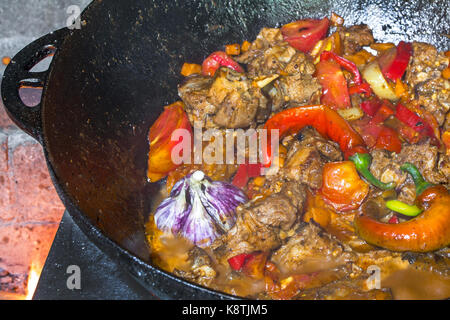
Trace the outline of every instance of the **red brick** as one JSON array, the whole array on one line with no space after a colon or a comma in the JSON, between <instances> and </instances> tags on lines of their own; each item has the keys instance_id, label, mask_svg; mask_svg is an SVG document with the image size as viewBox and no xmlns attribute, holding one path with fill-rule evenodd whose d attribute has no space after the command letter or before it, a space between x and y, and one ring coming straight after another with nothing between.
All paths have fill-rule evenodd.
<instances>
[{"instance_id":1,"label":"red brick","mask_svg":"<svg viewBox=\"0 0 450 320\"><path fill-rule=\"evenodd\" d=\"M17 196L15 201L13 210L18 214L16 222L24 221L25 222L34 221L59 222L64 211L64 207L59 198L55 190L48 172L42 148L38 143L28 142L18 146L12 151L12 157L11 162L13 167L15 190Z\"/></svg>"},{"instance_id":2,"label":"red brick","mask_svg":"<svg viewBox=\"0 0 450 320\"><path fill-rule=\"evenodd\" d=\"M9 210L11 204L13 191L11 181L11 173L9 169L8 158L8 154L7 135L0 133L0 187L2 191L0 193L0 221L11 221L14 217Z\"/></svg>"},{"instance_id":3,"label":"red brick","mask_svg":"<svg viewBox=\"0 0 450 320\"><path fill-rule=\"evenodd\" d=\"M39 272L41 271L46 259L58 227L57 224L26 224L22 225L16 225L0 226L0 268L5 270L12 274L28 274L30 266L32 262L37 268Z\"/></svg>"},{"instance_id":4,"label":"red brick","mask_svg":"<svg viewBox=\"0 0 450 320\"><path fill-rule=\"evenodd\" d=\"M16 127L16 126L9 117L6 112L6 111L2 102L0 102L0 128L3 128Z\"/></svg>"}]
</instances>

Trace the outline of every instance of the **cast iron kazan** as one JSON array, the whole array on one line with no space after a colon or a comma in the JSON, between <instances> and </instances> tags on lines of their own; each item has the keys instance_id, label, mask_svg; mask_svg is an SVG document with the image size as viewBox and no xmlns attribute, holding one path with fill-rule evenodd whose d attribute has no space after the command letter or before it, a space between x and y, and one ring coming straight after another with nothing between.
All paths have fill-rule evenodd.
<instances>
[{"instance_id":1,"label":"cast iron kazan","mask_svg":"<svg viewBox=\"0 0 450 320\"><path fill-rule=\"evenodd\" d=\"M344 17L346 25L366 23L373 29L376 38L391 42L419 40L431 43L448 51L449 17L449 1L435 1L374 0L366 1L287 0L181 1L122 0L102 1L98 0L91 3L82 15L81 29L69 30L65 28L45 36L30 44L15 56L5 72L2 84L2 98L8 113L13 121L42 144L53 181L60 196L72 218L93 242L155 294L162 298L185 299L226 299L232 297L187 282L152 266L145 239L144 224L151 209L158 185L146 182L146 169L148 147L147 135L149 127L166 105L177 100L177 85L182 79L179 72L184 61L200 63L211 52L222 49L224 45L254 39L260 29L265 26L274 27L300 18L329 16L333 11ZM26 107L19 98L18 87L24 84L44 87L41 104L33 108ZM45 57L56 53L48 71L36 73L29 72L30 68Z\"/></svg>"}]
</instances>

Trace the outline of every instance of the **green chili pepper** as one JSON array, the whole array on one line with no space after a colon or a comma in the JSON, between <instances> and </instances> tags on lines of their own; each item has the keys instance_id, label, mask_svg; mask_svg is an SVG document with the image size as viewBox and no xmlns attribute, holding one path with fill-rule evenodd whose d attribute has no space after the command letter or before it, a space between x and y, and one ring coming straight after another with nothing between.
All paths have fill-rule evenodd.
<instances>
[{"instance_id":1,"label":"green chili pepper","mask_svg":"<svg viewBox=\"0 0 450 320\"><path fill-rule=\"evenodd\" d=\"M414 182L416 189L416 195L420 195L423 191L429 187L433 186L434 185L430 183L425 180L416 166L410 163L405 163L399 168L404 171L408 172L411 176Z\"/></svg>"},{"instance_id":2,"label":"green chili pepper","mask_svg":"<svg viewBox=\"0 0 450 320\"><path fill-rule=\"evenodd\" d=\"M421 213L423 210L418 207L415 205L409 205L398 200L388 200L390 201L386 201L386 206L391 210L399 213L403 215L410 216L414 217Z\"/></svg>"},{"instance_id":3,"label":"green chili pepper","mask_svg":"<svg viewBox=\"0 0 450 320\"><path fill-rule=\"evenodd\" d=\"M349 160L353 161L358 172L369 182L380 189L387 190L395 188L395 182L384 183L379 180L373 176L369 169L372 159L371 155L367 153L356 153L350 157L349 156Z\"/></svg>"}]
</instances>

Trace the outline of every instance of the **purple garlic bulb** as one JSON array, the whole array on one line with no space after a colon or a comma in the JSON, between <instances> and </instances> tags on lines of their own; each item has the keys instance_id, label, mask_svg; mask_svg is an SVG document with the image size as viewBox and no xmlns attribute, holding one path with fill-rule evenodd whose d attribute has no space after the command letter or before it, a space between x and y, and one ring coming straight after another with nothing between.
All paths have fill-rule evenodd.
<instances>
[{"instance_id":1,"label":"purple garlic bulb","mask_svg":"<svg viewBox=\"0 0 450 320\"><path fill-rule=\"evenodd\" d=\"M215 239L232 228L236 221L235 209L239 205L246 202L247 198L243 191L230 183L221 181L213 181L201 171L195 171L177 182L174 186L169 197L162 202L156 210L154 217L156 225L160 230L183 236L193 242L194 244L202 247L210 245Z\"/></svg>"}]
</instances>

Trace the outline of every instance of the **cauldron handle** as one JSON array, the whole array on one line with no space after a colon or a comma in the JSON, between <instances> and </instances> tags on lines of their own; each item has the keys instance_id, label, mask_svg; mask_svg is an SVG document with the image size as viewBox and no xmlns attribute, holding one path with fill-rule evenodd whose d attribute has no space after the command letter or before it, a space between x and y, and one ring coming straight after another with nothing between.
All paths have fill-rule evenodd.
<instances>
[{"instance_id":1,"label":"cauldron handle","mask_svg":"<svg viewBox=\"0 0 450 320\"><path fill-rule=\"evenodd\" d=\"M10 118L24 131L40 142L42 129L41 116L41 100L37 105L30 107L25 105L19 95L19 89L23 87L41 88L45 90L47 79L51 69L50 66L46 71L36 72L30 71L34 66L47 57L53 55L59 49L65 38L71 32L66 27L48 34L32 42L15 55L7 66L3 76L1 88L1 94L6 111Z\"/></svg>"}]
</instances>

